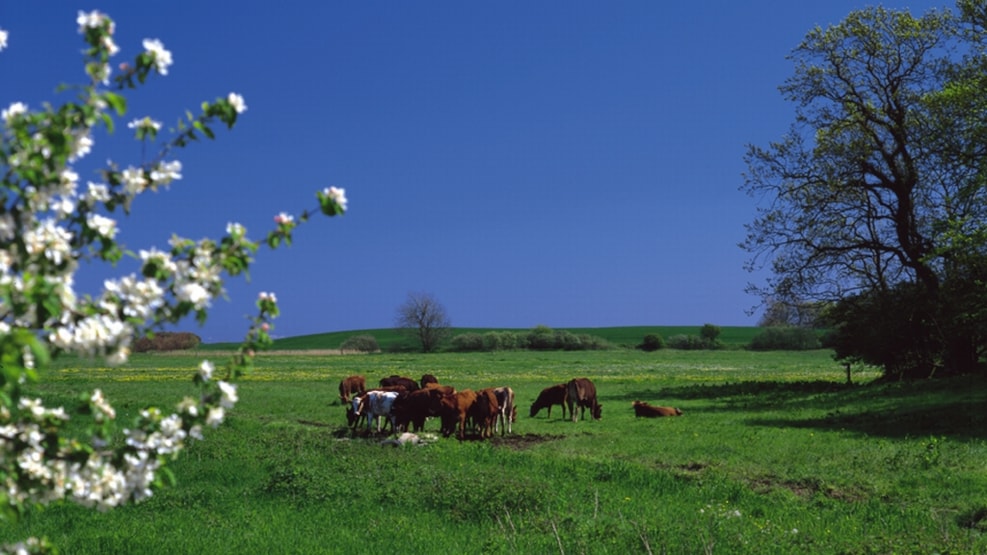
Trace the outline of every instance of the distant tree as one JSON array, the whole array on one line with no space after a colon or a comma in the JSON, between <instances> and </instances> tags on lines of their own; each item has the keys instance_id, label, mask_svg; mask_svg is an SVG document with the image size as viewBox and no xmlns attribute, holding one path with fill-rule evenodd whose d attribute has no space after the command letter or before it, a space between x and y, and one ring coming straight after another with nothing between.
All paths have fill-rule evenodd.
<instances>
[{"instance_id":1,"label":"distant tree","mask_svg":"<svg viewBox=\"0 0 987 555\"><path fill-rule=\"evenodd\" d=\"M715 325L706 323L700 330L700 336L704 342L707 342L711 344L715 344L721 334L721 328Z\"/></svg>"},{"instance_id":2,"label":"distant tree","mask_svg":"<svg viewBox=\"0 0 987 555\"><path fill-rule=\"evenodd\" d=\"M432 294L425 292L413 292L408 294L406 301L398 307L396 317L396 327L415 337L423 353L433 352L443 340L451 334L451 322L444 307Z\"/></svg>"},{"instance_id":3,"label":"distant tree","mask_svg":"<svg viewBox=\"0 0 987 555\"><path fill-rule=\"evenodd\" d=\"M819 326L820 313L824 304L794 301L787 301L779 299L770 299L765 304L765 309L758 323L758 327L790 327L813 328Z\"/></svg>"}]
</instances>

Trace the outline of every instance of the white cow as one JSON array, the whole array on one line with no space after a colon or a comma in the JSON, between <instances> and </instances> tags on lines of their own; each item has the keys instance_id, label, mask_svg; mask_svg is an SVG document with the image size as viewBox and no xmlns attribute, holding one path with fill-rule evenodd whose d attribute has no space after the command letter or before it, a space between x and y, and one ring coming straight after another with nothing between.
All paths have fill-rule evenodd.
<instances>
[{"instance_id":1,"label":"white cow","mask_svg":"<svg viewBox=\"0 0 987 555\"><path fill-rule=\"evenodd\" d=\"M501 435L505 435L505 429L507 433L513 433L511 424L516 418L516 408L514 403L515 399L514 391L509 386L500 387L494 388L494 393L497 399L499 407L499 411L494 431L496 432L498 421L500 426Z\"/></svg>"},{"instance_id":2,"label":"white cow","mask_svg":"<svg viewBox=\"0 0 987 555\"><path fill-rule=\"evenodd\" d=\"M393 431L395 427L394 418L391 411L394 400L398 397L398 392L388 391L369 391L363 397L353 398L354 415L358 417L366 415L367 420L367 432L371 431L372 422L376 417L377 423L377 432L381 432L381 417L387 417Z\"/></svg>"}]
</instances>

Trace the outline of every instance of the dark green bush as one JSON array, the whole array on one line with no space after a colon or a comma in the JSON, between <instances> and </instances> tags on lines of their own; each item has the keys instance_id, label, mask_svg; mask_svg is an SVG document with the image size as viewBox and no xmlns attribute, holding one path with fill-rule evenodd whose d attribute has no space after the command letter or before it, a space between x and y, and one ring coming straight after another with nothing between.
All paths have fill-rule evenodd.
<instances>
[{"instance_id":1,"label":"dark green bush","mask_svg":"<svg viewBox=\"0 0 987 555\"><path fill-rule=\"evenodd\" d=\"M781 350L791 350L796 351L817 349L822 346L818 335L814 330L806 328L781 326L767 328L752 338L748 349L756 351Z\"/></svg>"},{"instance_id":2,"label":"dark green bush","mask_svg":"<svg viewBox=\"0 0 987 555\"><path fill-rule=\"evenodd\" d=\"M680 334L672 336L668 339L667 344L669 348L681 350L698 350L717 349L722 348L722 344L719 340L711 341L701 338L703 337Z\"/></svg>"},{"instance_id":3,"label":"dark green bush","mask_svg":"<svg viewBox=\"0 0 987 555\"><path fill-rule=\"evenodd\" d=\"M451 340L451 350L459 352L475 352L485 350L484 345L484 339L482 335L478 333L468 332L454 336Z\"/></svg>"},{"instance_id":4,"label":"dark green bush","mask_svg":"<svg viewBox=\"0 0 987 555\"><path fill-rule=\"evenodd\" d=\"M136 339L133 343L132 350L137 353L153 351L170 351L194 349L201 343L201 338L193 333L187 332L166 332L162 331L143 337Z\"/></svg>"},{"instance_id":5,"label":"dark green bush","mask_svg":"<svg viewBox=\"0 0 987 555\"><path fill-rule=\"evenodd\" d=\"M380 350L379 344L374 336L367 334L365 335L357 335L349 337L341 344L340 349L343 350L370 353L376 352Z\"/></svg>"},{"instance_id":6,"label":"dark green bush","mask_svg":"<svg viewBox=\"0 0 987 555\"><path fill-rule=\"evenodd\" d=\"M642 343L635 348L648 352L656 351L665 348L665 342L660 334L649 334L644 336Z\"/></svg>"}]
</instances>

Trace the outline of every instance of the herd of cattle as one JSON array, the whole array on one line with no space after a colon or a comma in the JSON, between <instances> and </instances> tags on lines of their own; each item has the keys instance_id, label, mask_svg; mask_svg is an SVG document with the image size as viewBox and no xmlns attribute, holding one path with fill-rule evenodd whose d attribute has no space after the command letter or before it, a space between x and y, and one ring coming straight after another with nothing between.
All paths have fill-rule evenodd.
<instances>
[{"instance_id":1,"label":"herd of cattle","mask_svg":"<svg viewBox=\"0 0 987 555\"><path fill-rule=\"evenodd\" d=\"M440 422L440 432L445 438L455 433L459 439L465 439L468 429L482 438L490 438L499 431L501 435L512 433L512 423L516 421L517 412L514 391L506 386L481 389L476 391L469 389L457 390L451 386L439 384L435 376L425 373L418 382L410 378L395 375L381 379L377 388L367 389L365 376L356 375L345 378L339 383L339 397L346 409L347 424L355 430L364 424L368 433L372 432L375 424L378 434L387 425L391 432L421 431L427 418L436 417ZM529 409L531 418L544 408L550 418L553 405L560 405L564 420L567 407L572 421L577 422L576 408L580 409L579 416L584 419L587 408L594 419L601 419L602 405L598 402L595 385L588 378L576 378L543 389ZM654 406L635 400L632 406L637 417L679 416L683 412L676 408Z\"/></svg>"}]
</instances>

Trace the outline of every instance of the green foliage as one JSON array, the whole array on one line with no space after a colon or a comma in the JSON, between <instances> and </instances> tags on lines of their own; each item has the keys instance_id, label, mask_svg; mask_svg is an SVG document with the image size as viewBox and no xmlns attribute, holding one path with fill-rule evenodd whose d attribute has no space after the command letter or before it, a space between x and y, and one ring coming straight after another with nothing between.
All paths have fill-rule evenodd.
<instances>
[{"instance_id":1,"label":"green foliage","mask_svg":"<svg viewBox=\"0 0 987 555\"><path fill-rule=\"evenodd\" d=\"M649 334L644 336L642 343L637 346L638 349L648 352L659 350L665 348L665 342L660 334Z\"/></svg>"},{"instance_id":2,"label":"green foliage","mask_svg":"<svg viewBox=\"0 0 987 555\"><path fill-rule=\"evenodd\" d=\"M769 327L753 338L749 346L751 350L757 351L778 350L811 350L820 348L821 344L818 334L815 330L805 328L784 326L786 327Z\"/></svg>"},{"instance_id":3,"label":"green foliage","mask_svg":"<svg viewBox=\"0 0 987 555\"><path fill-rule=\"evenodd\" d=\"M372 353L380 351L380 347L375 337L369 334L361 334L348 337L340 346L340 349L344 351L354 351L366 353Z\"/></svg>"},{"instance_id":4,"label":"green foliage","mask_svg":"<svg viewBox=\"0 0 987 555\"><path fill-rule=\"evenodd\" d=\"M700 331L700 337L706 342L710 344L717 342L722 332L721 327L708 323L703 325Z\"/></svg>"}]
</instances>

